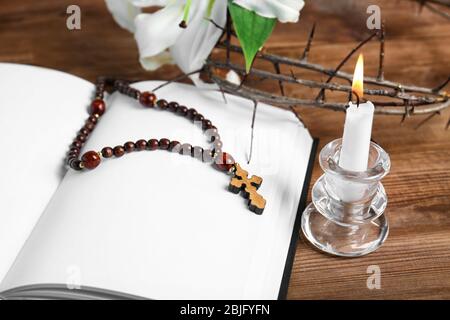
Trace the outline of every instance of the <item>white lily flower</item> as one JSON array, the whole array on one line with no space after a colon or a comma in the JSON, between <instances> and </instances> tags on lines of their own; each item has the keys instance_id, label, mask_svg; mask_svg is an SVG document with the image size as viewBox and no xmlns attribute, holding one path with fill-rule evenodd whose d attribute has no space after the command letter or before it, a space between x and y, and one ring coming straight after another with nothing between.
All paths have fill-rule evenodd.
<instances>
[{"instance_id":1,"label":"white lily flower","mask_svg":"<svg viewBox=\"0 0 450 320\"><path fill-rule=\"evenodd\" d=\"M133 33L135 32L135 24L134 20L136 16L142 12L141 7L158 6L163 6L167 4L168 0L105 0L107 8L112 14L116 22L123 28Z\"/></svg>"},{"instance_id":2,"label":"white lily flower","mask_svg":"<svg viewBox=\"0 0 450 320\"><path fill-rule=\"evenodd\" d=\"M289 22L297 22L299 17L299 13L305 4L303 0L234 0L233 2L249 10L254 11L259 15L264 17L271 18L277 18L279 21L284 23Z\"/></svg>"},{"instance_id":3,"label":"white lily flower","mask_svg":"<svg viewBox=\"0 0 450 320\"><path fill-rule=\"evenodd\" d=\"M131 1L125 0L105 0L108 10L112 13L113 17L118 25L134 34L135 28L134 20L137 15L141 13L141 9L134 5Z\"/></svg>"},{"instance_id":4,"label":"white lily flower","mask_svg":"<svg viewBox=\"0 0 450 320\"><path fill-rule=\"evenodd\" d=\"M135 22L136 27L135 38L137 42L140 54L140 61L144 68L151 70L158 68L162 64L170 62L170 57L178 65L183 72L187 73L201 69L206 59L214 47L223 31L206 19L211 19L220 26L224 28L226 21L226 16L227 0L216 0L208 17L208 1L203 1L193 0L189 11L189 15L187 21L187 28L181 28L179 25L183 18L186 1L173 1L158 11L152 14L141 14L136 17ZM200 75L196 74L190 77L197 85L199 76Z\"/></svg>"},{"instance_id":5,"label":"white lily flower","mask_svg":"<svg viewBox=\"0 0 450 320\"><path fill-rule=\"evenodd\" d=\"M148 70L155 70L164 64L175 63L180 67L183 72L188 73L201 69L222 33L222 30L209 21L210 19L223 28L226 22L228 0L105 0L108 7L117 23L122 27L134 33L139 51L141 65ZM298 20L299 12L304 4L303 0L234 0L235 3L250 10L254 10L257 14L267 17L275 17L284 22L294 22ZM162 8L153 13L142 13L141 7L161 6ZM201 83L199 75L195 74L191 78L197 85ZM178 25L186 18L187 28L182 28Z\"/></svg>"},{"instance_id":6,"label":"white lily flower","mask_svg":"<svg viewBox=\"0 0 450 320\"><path fill-rule=\"evenodd\" d=\"M114 18L119 25L134 32L139 51L141 65L148 70L154 70L167 63L176 63L184 73L192 72L201 68L220 37L223 31L208 20L212 20L219 26L224 28L226 21L227 0L123 0L106 0L107 6L112 13ZM154 13L142 13L140 8L149 6L164 6ZM198 73L190 77L196 84L200 83ZM179 25L187 17L187 27L182 29ZM187 16L184 16L186 4L191 3Z\"/></svg>"}]
</instances>

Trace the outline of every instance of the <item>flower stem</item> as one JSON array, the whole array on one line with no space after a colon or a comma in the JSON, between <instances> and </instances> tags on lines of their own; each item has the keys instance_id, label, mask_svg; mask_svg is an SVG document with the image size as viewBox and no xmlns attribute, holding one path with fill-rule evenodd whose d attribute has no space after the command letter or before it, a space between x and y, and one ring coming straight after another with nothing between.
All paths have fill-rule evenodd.
<instances>
[{"instance_id":1,"label":"flower stem","mask_svg":"<svg viewBox=\"0 0 450 320\"><path fill-rule=\"evenodd\" d=\"M179 25L182 28L186 28L189 16L190 9L192 0L187 0L186 3L184 10L183 19Z\"/></svg>"}]
</instances>

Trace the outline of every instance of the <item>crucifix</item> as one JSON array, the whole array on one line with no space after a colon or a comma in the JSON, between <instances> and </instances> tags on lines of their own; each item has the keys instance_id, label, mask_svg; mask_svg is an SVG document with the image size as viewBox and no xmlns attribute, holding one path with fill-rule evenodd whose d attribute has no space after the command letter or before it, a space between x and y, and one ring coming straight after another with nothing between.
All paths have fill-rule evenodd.
<instances>
[{"instance_id":1,"label":"crucifix","mask_svg":"<svg viewBox=\"0 0 450 320\"><path fill-rule=\"evenodd\" d=\"M253 175L251 178L248 178L248 172L242 169L238 163L235 163L235 169L234 176L231 180L229 186L230 191L236 194L243 190L243 196L248 199L248 205L250 210L257 214L262 214L265 207L266 201L257 191L261 184L263 180L261 177Z\"/></svg>"}]
</instances>

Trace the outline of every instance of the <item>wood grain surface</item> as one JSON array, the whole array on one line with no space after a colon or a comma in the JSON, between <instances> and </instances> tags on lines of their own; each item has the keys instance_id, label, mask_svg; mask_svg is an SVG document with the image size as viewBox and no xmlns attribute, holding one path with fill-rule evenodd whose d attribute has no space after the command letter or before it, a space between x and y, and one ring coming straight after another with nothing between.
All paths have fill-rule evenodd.
<instances>
[{"instance_id":1,"label":"wood grain surface","mask_svg":"<svg viewBox=\"0 0 450 320\"><path fill-rule=\"evenodd\" d=\"M408 118L402 126L399 117L377 116L374 123L373 139L389 152L392 162L392 172L383 180L389 199L387 214L390 224L390 235L384 246L378 251L363 258L345 259L324 255L311 248L304 239L300 239L293 268L288 295L289 299L415 299L420 298L450 299L450 131L444 129L450 113L446 111L440 116L434 117L418 129L414 129L424 117ZM15 1L0 0L0 61L30 64L62 70L92 81L99 75L115 75L132 79L169 79L181 73L175 66L167 66L155 72L144 71L139 65L136 45L133 36L115 24L102 1L83 0L59 1L44 0L38 1L27 0ZM401 82L433 87L444 81L450 73L450 22L426 10L419 14L417 5L407 0L369 1L380 5L387 32L385 78ZM313 22L317 22L316 38L310 54L311 61L334 67L367 32L365 25L367 1L345 1L309 0L298 24L278 25L266 48L268 51L293 57L300 56ZM319 149L326 143L342 135L344 113L299 107L299 111L313 135L321 140ZM78 4L82 12L82 30L70 31L66 28L66 7L71 4ZM377 75L378 44L374 42L363 49L366 59L366 75ZM372 264L381 268L381 289L369 290L366 285L367 269ZM308 93L298 88L288 88L289 93L300 97ZM314 182L322 173L316 161L313 176ZM344 70L351 73L353 67L350 63ZM276 84L270 84L270 89L277 90ZM299 71L298 76L306 75Z\"/></svg>"}]
</instances>

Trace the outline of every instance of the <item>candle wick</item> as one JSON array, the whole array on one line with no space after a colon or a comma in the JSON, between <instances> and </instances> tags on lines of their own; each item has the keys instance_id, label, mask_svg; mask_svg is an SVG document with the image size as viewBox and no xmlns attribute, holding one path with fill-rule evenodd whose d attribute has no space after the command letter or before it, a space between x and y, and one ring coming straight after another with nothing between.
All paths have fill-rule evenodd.
<instances>
[{"instance_id":1,"label":"candle wick","mask_svg":"<svg viewBox=\"0 0 450 320\"><path fill-rule=\"evenodd\" d=\"M360 98L357 92L353 90L352 91L352 95L353 93L356 97L357 104L357 108L359 107L360 103Z\"/></svg>"}]
</instances>

